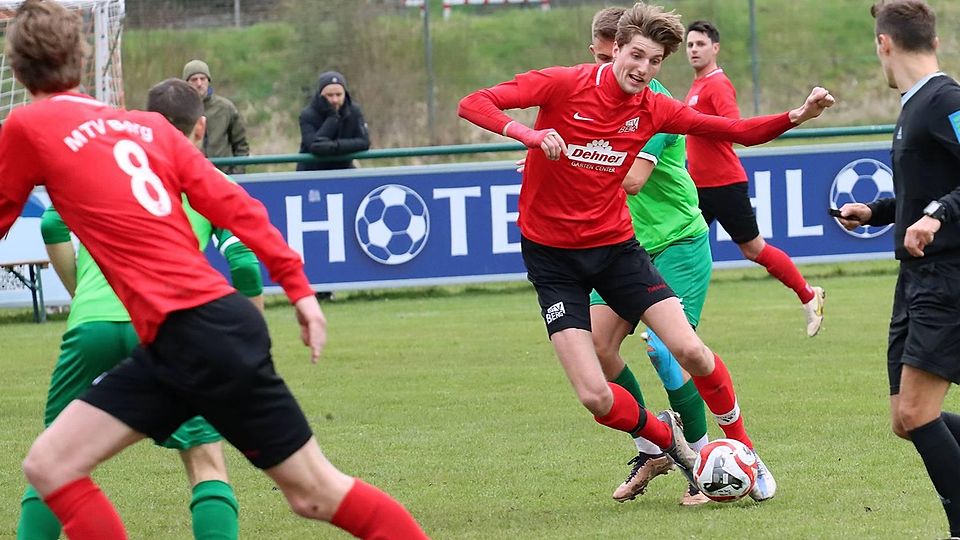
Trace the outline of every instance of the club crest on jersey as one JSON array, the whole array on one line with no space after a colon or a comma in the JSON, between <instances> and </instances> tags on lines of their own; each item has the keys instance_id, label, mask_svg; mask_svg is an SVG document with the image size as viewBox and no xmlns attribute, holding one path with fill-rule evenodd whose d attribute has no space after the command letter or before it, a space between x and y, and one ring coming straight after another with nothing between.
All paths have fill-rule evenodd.
<instances>
[{"instance_id":1,"label":"club crest on jersey","mask_svg":"<svg viewBox=\"0 0 960 540\"><path fill-rule=\"evenodd\" d=\"M689 98L687 105L692 107L696 105L697 105L698 101L699 95L695 95Z\"/></svg>"},{"instance_id":2,"label":"club crest on jersey","mask_svg":"<svg viewBox=\"0 0 960 540\"><path fill-rule=\"evenodd\" d=\"M636 132L639 126L639 117L636 117L626 121L624 125L619 129L618 133L629 133Z\"/></svg>"},{"instance_id":3,"label":"club crest on jersey","mask_svg":"<svg viewBox=\"0 0 960 540\"><path fill-rule=\"evenodd\" d=\"M589 163L589 164L613 167L620 166L624 161L627 153L615 151L611 146L609 142L605 140L593 140L584 146L571 144L567 144L568 150L568 158L573 162Z\"/></svg>"}]
</instances>

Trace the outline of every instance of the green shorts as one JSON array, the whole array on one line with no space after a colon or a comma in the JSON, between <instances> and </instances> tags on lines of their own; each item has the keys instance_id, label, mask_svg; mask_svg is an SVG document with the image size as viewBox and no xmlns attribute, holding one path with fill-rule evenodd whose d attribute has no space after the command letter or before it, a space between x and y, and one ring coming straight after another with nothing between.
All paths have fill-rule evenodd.
<instances>
[{"instance_id":1,"label":"green shorts","mask_svg":"<svg viewBox=\"0 0 960 540\"><path fill-rule=\"evenodd\" d=\"M712 261L708 233L679 240L669 245L657 254L651 256L654 265L662 275L665 281L681 301L687 320L694 328L698 326L706 296L712 271ZM591 291L590 305L605 304L604 299L595 291Z\"/></svg>"},{"instance_id":2,"label":"green shorts","mask_svg":"<svg viewBox=\"0 0 960 540\"><path fill-rule=\"evenodd\" d=\"M51 378L44 418L45 426L49 426L70 402L80 396L96 378L111 369L128 356L140 340L129 322L86 322L69 329L63 336L60 354ZM179 450L185 450L196 446L221 440L220 434L201 417L195 417L186 422L161 446Z\"/></svg>"}]
</instances>

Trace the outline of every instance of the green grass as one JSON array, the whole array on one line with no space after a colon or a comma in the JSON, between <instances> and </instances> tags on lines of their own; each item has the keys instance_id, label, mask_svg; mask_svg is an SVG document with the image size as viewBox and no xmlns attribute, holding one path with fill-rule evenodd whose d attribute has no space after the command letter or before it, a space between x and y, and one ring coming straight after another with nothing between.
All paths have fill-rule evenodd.
<instances>
[{"instance_id":1,"label":"green grass","mask_svg":"<svg viewBox=\"0 0 960 540\"><path fill-rule=\"evenodd\" d=\"M735 378L748 429L781 485L777 498L761 505L749 502L684 509L676 505L684 485L678 473L656 480L642 499L624 505L613 502L609 495L625 474L632 446L626 436L598 426L576 401L544 335L533 291L525 284L348 295L323 305L330 324L330 342L320 365L312 366L297 339L292 310L275 306L267 311L278 368L299 399L327 455L344 470L383 487L407 505L434 538L602 538L901 539L942 537L946 526L938 500L912 447L888 432L885 363L886 328L894 283L893 262L803 267L828 292L827 317L821 336L810 340L803 334L803 317L793 294L754 268L716 273L703 318L700 335L725 359ZM40 428L44 394L64 321L36 325L9 321L0 325L0 365L7 384L0 400L0 460L0 538L12 538L22 485L19 463ZM119 508L134 538L176 539L189 538L188 493L177 457L171 453L141 442L98 471L96 477ZM241 505L241 530L244 538L345 538L333 529L294 517L267 480L231 450L228 457ZM624 347L652 407L665 407L666 400L636 338ZM957 411L959 403L953 394L946 407Z\"/></svg>"}]
</instances>

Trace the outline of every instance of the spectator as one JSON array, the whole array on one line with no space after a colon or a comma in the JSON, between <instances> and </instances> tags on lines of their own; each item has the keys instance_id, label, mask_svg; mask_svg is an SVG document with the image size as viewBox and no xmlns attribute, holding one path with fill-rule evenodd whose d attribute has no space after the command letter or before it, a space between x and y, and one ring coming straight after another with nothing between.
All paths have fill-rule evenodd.
<instances>
[{"instance_id":1,"label":"spectator","mask_svg":"<svg viewBox=\"0 0 960 540\"><path fill-rule=\"evenodd\" d=\"M300 153L309 153L319 156L344 155L366 150L370 147L366 123L359 106L352 102L343 74L333 71L328 71L320 74L318 89L311 101L302 111L299 118L301 133ZM299 163L296 170L322 170L354 168L353 159L333 161Z\"/></svg>"},{"instance_id":2,"label":"spectator","mask_svg":"<svg viewBox=\"0 0 960 540\"><path fill-rule=\"evenodd\" d=\"M202 149L207 158L244 156L249 156L249 149L244 122L235 105L227 98L214 94L211 72L207 63L200 60L192 60L183 67L183 79L192 85L203 98L204 114L207 119L207 129ZM227 174L244 174L245 168L241 166L221 166L220 169Z\"/></svg>"}]
</instances>

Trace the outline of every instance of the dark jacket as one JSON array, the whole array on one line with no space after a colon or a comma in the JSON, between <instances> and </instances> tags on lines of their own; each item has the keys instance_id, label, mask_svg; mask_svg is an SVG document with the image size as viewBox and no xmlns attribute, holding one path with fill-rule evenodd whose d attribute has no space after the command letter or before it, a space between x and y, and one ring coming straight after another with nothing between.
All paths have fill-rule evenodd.
<instances>
[{"instance_id":1,"label":"dark jacket","mask_svg":"<svg viewBox=\"0 0 960 540\"><path fill-rule=\"evenodd\" d=\"M249 149L244 122L236 107L230 100L214 93L212 86L203 101L204 107L204 114L207 120L203 144L203 150L205 155L210 158L240 156L249 156ZM220 167L222 171L228 174L241 174L245 172L245 168L241 166L232 166L228 167Z\"/></svg>"},{"instance_id":2,"label":"dark jacket","mask_svg":"<svg viewBox=\"0 0 960 540\"><path fill-rule=\"evenodd\" d=\"M367 126L359 106L354 104L342 75L335 72L326 72L321 74L318 89L311 101L302 111L299 117L301 136L300 153L311 153L318 156L344 155L366 150L370 147ZM345 102L336 112L320 94L321 90L333 81L337 81L345 88ZM353 160L348 159L339 161L301 163L297 164L297 170L323 170L353 168Z\"/></svg>"}]
</instances>

